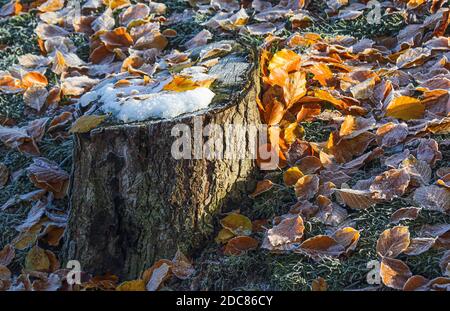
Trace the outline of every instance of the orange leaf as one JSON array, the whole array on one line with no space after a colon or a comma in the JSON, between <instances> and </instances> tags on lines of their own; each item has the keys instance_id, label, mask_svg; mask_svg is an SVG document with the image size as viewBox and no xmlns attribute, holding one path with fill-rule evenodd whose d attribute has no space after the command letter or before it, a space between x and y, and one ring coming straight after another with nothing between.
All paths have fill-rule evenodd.
<instances>
[{"instance_id":1,"label":"orange leaf","mask_svg":"<svg viewBox=\"0 0 450 311\"><path fill-rule=\"evenodd\" d=\"M418 119L422 118L424 114L425 108L424 104L419 100L411 97L405 96L401 96L392 100L389 104L386 109L386 115L392 117L399 119L405 120Z\"/></svg>"}]
</instances>

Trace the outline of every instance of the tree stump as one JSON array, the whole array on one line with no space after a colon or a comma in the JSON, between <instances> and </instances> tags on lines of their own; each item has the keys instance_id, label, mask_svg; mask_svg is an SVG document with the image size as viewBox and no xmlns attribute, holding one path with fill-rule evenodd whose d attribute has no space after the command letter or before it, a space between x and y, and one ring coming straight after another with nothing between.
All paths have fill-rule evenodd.
<instances>
[{"instance_id":1,"label":"tree stump","mask_svg":"<svg viewBox=\"0 0 450 311\"><path fill-rule=\"evenodd\" d=\"M245 204L248 194L254 187L254 179L257 169L254 160L249 158L241 159L174 159L170 152L175 138L171 136L171 129L178 124L185 124L194 132L195 120L200 120L204 127L211 123L223 128L228 124L247 126L260 124L260 117L256 102L259 91L259 76L254 52L243 51L241 45L237 50L222 58L219 63L209 71L218 77L212 90L218 94L209 109L171 119L107 126L96 129L87 134L76 134L70 197L71 210L63 250L64 261L79 260L84 271L96 274L113 273L125 279L134 279L161 257L171 259L178 248L189 255L200 248L204 242L213 237L214 223L225 205L238 208ZM247 135L237 144L249 149L254 147L254 137ZM213 130L209 137L200 137L202 145L216 134ZM194 148L200 143L191 137Z\"/></svg>"}]
</instances>

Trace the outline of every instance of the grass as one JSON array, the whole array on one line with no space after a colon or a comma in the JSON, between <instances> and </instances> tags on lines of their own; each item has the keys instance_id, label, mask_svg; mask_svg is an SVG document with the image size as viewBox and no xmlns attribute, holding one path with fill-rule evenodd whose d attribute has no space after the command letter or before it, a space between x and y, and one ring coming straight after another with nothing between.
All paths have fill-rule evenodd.
<instances>
[{"instance_id":1,"label":"grass","mask_svg":"<svg viewBox=\"0 0 450 311\"><path fill-rule=\"evenodd\" d=\"M39 19L33 14L23 14L21 15L12 17L12 18L0 20L0 46L6 46L0 50L0 70L6 70L12 65L17 63L18 56L29 53L37 53L39 50L37 43L37 35L33 32ZM24 118L24 106L21 94L0 94L0 116L15 119L20 119Z\"/></svg>"}]
</instances>

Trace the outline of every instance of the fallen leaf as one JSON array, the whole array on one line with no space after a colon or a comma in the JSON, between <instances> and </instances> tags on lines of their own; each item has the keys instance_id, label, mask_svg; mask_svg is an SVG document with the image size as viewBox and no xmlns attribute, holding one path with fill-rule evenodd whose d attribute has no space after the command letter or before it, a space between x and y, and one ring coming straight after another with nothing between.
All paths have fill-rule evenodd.
<instances>
[{"instance_id":1,"label":"fallen leaf","mask_svg":"<svg viewBox=\"0 0 450 311\"><path fill-rule=\"evenodd\" d=\"M306 175L298 179L298 180L295 184L295 193L298 199L301 200L308 200L313 198L317 193L319 189L319 184L320 180L318 176L316 175Z\"/></svg>"},{"instance_id":2,"label":"fallen leaf","mask_svg":"<svg viewBox=\"0 0 450 311\"><path fill-rule=\"evenodd\" d=\"M395 118L404 120L419 119L423 117L425 109L425 106L417 99L411 97L405 96L401 96L392 100L389 104L386 109L386 115Z\"/></svg>"},{"instance_id":3,"label":"fallen leaf","mask_svg":"<svg viewBox=\"0 0 450 311\"><path fill-rule=\"evenodd\" d=\"M173 263L172 269L172 273L178 278L182 280L185 280L191 277L195 272L195 270L190 260L179 250L178 249L172 261Z\"/></svg>"},{"instance_id":4,"label":"fallen leaf","mask_svg":"<svg viewBox=\"0 0 450 311\"><path fill-rule=\"evenodd\" d=\"M304 227L303 220L301 216L295 216L293 217L289 217L282 219L280 223L267 231L265 237L262 247L271 250L275 249L279 246L300 242L303 236Z\"/></svg>"},{"instance_id":5,"label":"fallen leaf","mask_svg":"<svg viewBox=\"0 0 450 311\"><path fill-rule=\"evenodd\" d=\"M414 194L413 199L419 206L426 210L438 211L443 212L450 212L450 190L445 188L440 187L436 185L432 185L430 186L423 186L415 190Z\"/></svg>"},{"instance_id":6,"label":"fallen leaf","mask_svg":"<svg viewBox=\"0 0 450 311\"><path fill-rule=\"evenodd\" d=\"M146 291L146 285L144 281L139 279L137 280L127 281L120 284L120 285L116 287L116 291Z\"/></svg>"},{"instance_id":7,"label":"fallen leaf","mask_svg":"<svg viewBox=\"0 0 450 311\"><path fill-rule=\"evenodd\" d=\"M243 215L235 213L231 213L220 221L220 225L221 224L223 228L227 229L236 235L243 235L247 236L251 234L252 232L252 225L251 220L247 217Z\"/></svg>"},{"instance_id":8,"label":"fallen leaf","mask_svg":"<svg viewBox=\"0 0 450 311\"><path fill-rule=\"evenodd\" d=\"M397 210L391 215L390 220L391 223L396 224L404 220L415 220L418 216L420 212L422 209L421 208L413 207L408 207L404 208L401 208Z\"/></svg>"},{"instance_id":9,"label":"fallen leaf","mask_svg":"<svg viewBox=\"0 0 450 311\"><path fill-rule=\"evenodd\" d=\"M71 133L85 133L89 132L103 122L107 117L106 115L83 115L75 121L69 131Z\"/></svg>"},{"instance_id":10,"label":"fallen leaf","mask_svg":"<svg viewBox=\"0 0 450 311\"><path fill-rule=\"evenodd\" d=\"M291 186L295 185L300 178L304 176L304 175L298 167L295 166L288 169L288 170L284 172L283 176L283 180L286 186Z\"/></svg>"},{"instance_id":11,"label":"fallen leaf","mask_svg":"<svg viewBox=\"0 0 450 311\"><path fill-rule=\"evenodd\" d=\"M50 260L45 250L37 246L34 246L28 253L25 259L25 268L32 271L49 271L50 269Z\"/></svg>"},{"instance_id":12,"label":"fallen leaf","mask_svg":"<svg viewBox=\"0 0 450 311\"><path fill-rule=\"evenodd\" d=\"M392 288L401 290L412 275L412 274L409 268L403 261L386 257L384 257L381 262L380 270L380 274L383 284L387 286Z\"/></svg>"},{"instance_id":13,"label":"fallen leaf","mask_svg":"<svg viewBox=\"0 0 450 311\"><path fill-rule=\"evenodd\" d=\"M377 252L381 257L386 258L384 257L394 258L405 251L408 247L410 243L410 235L408 227L404 226L397 226L390 229L383 231L378 239L376 247Z\"/></svg>"},{"instance_id":14,"label":"fallen leaf","mask_svg":"<svg viewBox=\"0 0 450 311\"><path fill-rule=\"evenodd\" d=\"M337 193L345 205L351 208L356 209L366 209L376 205L377 201L372 198L372 193L369 191L356 190L348 189L335 189L334 191Z\"/></svg>"},{"instance_id":15,"label":"fallen leaf","mask_svg":"<svg viewBox=\"0 0 450 311\"><path fill-rule=\"evenodd\" d=\"M224 254L229 256L234 255L232 256L237 256L241 255L247 251L256 249L258 245L258 241L251 237L245 236L237 236L228 241L226 245L224 250Z\"/></svg>"}]
</instances>

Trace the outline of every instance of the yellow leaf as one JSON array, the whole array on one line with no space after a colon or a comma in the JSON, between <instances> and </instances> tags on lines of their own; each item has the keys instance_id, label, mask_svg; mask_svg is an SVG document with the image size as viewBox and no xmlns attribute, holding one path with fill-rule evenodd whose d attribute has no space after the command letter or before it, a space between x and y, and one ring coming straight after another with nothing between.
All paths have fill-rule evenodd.
<instances>
[{"instance_id":1,"label":"yellow leaf","mask_svg":"<svg viewBox=\"0 0 450 311\"><path fill-rule=\"evenodd\" d=\"M250 235L252 232L252 224L250 219L243 215L235 213L231 213L223 219L220 222L223 227L229 230L236 235Z\"/></svg>"},{"instance_id":2,"label":"yellow leaf","mask_svg":"<svg viewBox=\"0 0 450 311\"><path fill-rule=\"evenodd\" d=\"M25 259L25 267L27 270L34 271L48 271L50 267L50 262L49 258L44 249L41 248L37 246L34 246L28 253Z\"/></svg>"},{"instance_id":3,"label":"yellow leaf","mask_svg":"<svg viewBox=\"0 0 450 311\"><path fill-rule=\"evenodd\" d=\"M294 166L294 167L289 168L283 175L283 178L284 182L287 186L291 186L295 185L300 178L304 176L304 175L300 170L299 168Z\"/></svg>"},{"instance_id":4,"label":"yellow leaf","mask_svg":"<svg viewBox=\"0 0 450 311\"><path fill-rule=\"evenodd\" d=\"M107 115L83 115L78 119L74 122L70 130L68 131L71 133L86 133L95 128L106 119Z\"/></svg>"},{"instance_id":5,"label":"yellow leaf","mask_svg":"<svg viewBox=\"0 0 450 311\"><path fill-rule=\"evenodd\" d=\"M400 96L391 101L386 110L386 115L392 117L404 120L419 119L423 117L425 108L424 104L418 99L406 96Z\"/></svg>"},{"instance_id":6,"label":"yellow leaf","mask_svg":"<svg viewBox=\"0 0 450 311\"><path fill-rule=\"evenodd\" d=\"M215 242L219 244L225 243L229 240L235 236L230 230L224 228L220 230L216 238L215 237Z\"/></svg>"},{"instance_id":7,"label":"yellow leaf","mask_svg":"<svg viewBox=\"0 0 450 311\"><path fill-rule=\"evenodd\" d=\"M137 280L127 281L119 285L116 289L116 291L145 291L146 289L146 285L144 281L140 279Z\"/></svg>"},{"instance_id":8,"label":"yellow leaf","mask_svg":"<svg viewBox=\"0 0 450 311\"><path fill-rule=\"evenodd\" d=\"M301 59L300 55L290 50L284 49L283 49L274 54L272 58L269 63L268 68L271 71L277 68L281 69L287 72L289 72L298 69Z\"/></svg>"},{"instance_id":9,"label":"yellow leaf","mask_svg":"<svg viewBox=\"0 0 450 311\"><path fill-rule=\"evenodd\" d=\"M196 82L188 78L180 76L174 76L172 81L164 86L164 90L180 92L182 92L195 89L199 87L200 85Z\"/></svg>"}]
</instances>

